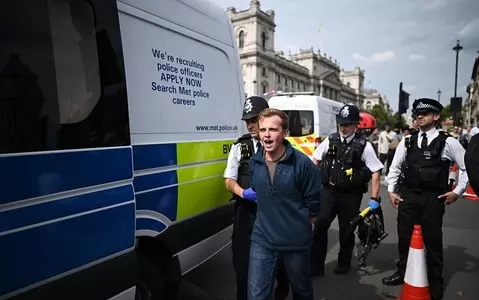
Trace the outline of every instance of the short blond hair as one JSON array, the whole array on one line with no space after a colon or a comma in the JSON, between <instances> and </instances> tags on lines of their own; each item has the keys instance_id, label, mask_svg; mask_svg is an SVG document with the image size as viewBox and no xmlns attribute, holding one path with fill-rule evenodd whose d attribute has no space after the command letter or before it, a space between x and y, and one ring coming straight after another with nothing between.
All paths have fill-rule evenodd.
<instances>
[{"instance_id":1,"label":"short blond hair","mask_svg":"<svg viewBox=\"0 0 479 300\"><path fill-rule=\"evenodd\" d=\"M289 118L287 114L280 110L273 108L266 108L260 112L258 116L258 120L263 120L261 119L277 116L281 119L281 126L283 130L288 130L289 128Z\"/></svg>"}]
</instances>

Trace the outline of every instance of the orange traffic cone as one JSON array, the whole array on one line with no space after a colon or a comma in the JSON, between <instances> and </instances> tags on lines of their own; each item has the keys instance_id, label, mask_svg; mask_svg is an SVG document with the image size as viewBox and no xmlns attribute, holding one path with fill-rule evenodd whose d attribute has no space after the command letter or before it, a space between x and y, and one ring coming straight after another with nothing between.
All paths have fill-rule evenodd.
<instances>
[{"instance_id":1,"label":"orange traffic cone","mask_svg":"<svg viewBox=\"0 0 479 300\"><path fill-rule=\"evenodd\" d=\"M458 164L454 163L451 168L450 170L449 177L449 182L451 182L452 180L453 186L452 184L452 189L456 188L455 187L455 184L457 180L458 175L457 174L457 165Z\"/></svg>"},{"instance_id":2,"label":"orange traffic cone","mask_svg":"<svg viewBox=\"0 0 479 300\"><path fill-rule=\"evenodd\" d=\"M404 279L404 283L401 295L397 300L430 300L429 287L427 275L426 257L422 235L421 225L414 225L414 229L411 240L407 263L406 271Z\"/></svg>"},{"instance_id":3,"label":"orange traffic cone","mask_svg":"<svg viewBox=\"0 0 479 300\"><path fill-rule=\"evenodd\" d=\"M467 199L470 200L478 201L479 199L479 198L475 193L471 186L469 185L465 192L464 192L462 196Z\"/></svg>"},{"instance_id":4,"label":"orange traffic cone","mask_svg":"<svg viewBox=\"0 0 479 300\"><path fill-rule=\"evenodd\" d=\"M469 200L479 201L479 198L474 191L470 185L469 185L465 192L461 196ZM451 181L454 183L457 181L457 176L458 178L457 171L457 165L455 162L451 168L449 176L449 181ZM456 186L456 184L452 184L452 188L453 190Z\"/></svg>"}]
</instances>

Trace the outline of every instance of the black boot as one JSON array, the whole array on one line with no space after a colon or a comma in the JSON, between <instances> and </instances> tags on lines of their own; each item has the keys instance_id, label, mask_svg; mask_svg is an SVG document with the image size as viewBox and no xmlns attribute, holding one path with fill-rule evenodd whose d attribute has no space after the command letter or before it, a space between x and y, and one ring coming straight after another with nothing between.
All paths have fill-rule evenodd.
<instances>
[{"instance_id":1,"label":"black boot","mask_svg":"<svg viewBox=\"0 0 479 300\"><path fill-rule=\"evenodd\" d=\"M313 262L311 266L311 277L323 277L324 275L324 264L321 264Z\"/></svg>"},{"instance_id":2,"label":"black boot","mask_svg":"<svg viewBox=\"0 0 479 300\"><path fill-rule=\"evenodd\" d=\"M391 286L395 286L400 285L404 283L404 276L401 272L397 271L395 273L389 276L382 278L382 282L384 285Z\"/></svg>"},{"instance_id":3,"label":"black boot","mask_svg":"<svg viewBox=\"0 0 479 300\"><path fill-rule=\"evenodd\" d=\"M345 274L349 272L351 268L351 265L349 264L341 264L339 262L334 270L334 273L340 275Z\"/></svg>"}]
</instances>

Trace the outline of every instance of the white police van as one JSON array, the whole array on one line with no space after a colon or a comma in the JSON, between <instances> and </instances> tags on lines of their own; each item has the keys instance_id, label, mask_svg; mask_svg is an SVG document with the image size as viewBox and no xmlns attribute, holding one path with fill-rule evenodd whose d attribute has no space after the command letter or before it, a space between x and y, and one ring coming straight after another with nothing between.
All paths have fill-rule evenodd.
<instances>
[{"instance_id":1,"label":"white police van","mask_svg":"<svg viewBox=\"0 0 479 300\"><path fill-rule=\"evenodd\" d=\"M233 210L230 194L224 187L222 175L231 143L243 133L240 118L244 94L235 35L225 10L206 1L190 0L16 0L3 3L0 14L0 168L0 299L136 299L176 299L182 276L225 247L230 241Z\"/></svg>"},{"instance_id":2,"label":"white police van","mask_svg":"<svg viewBox=\"0 0 479 300\"><path fill-rule=\"evenodd\" d=\"M337 131L336 116L343 105L343 103L326 98L318 96L313 92L295 92L293 93L279 93L269 96L268 102L270 107L279 109L283 111L289 116L290 124L290 133L287 138L293 146L307 155L311 158L314 151L321 141L328 137L332 133Z\"/></svg>"}]
</instances>

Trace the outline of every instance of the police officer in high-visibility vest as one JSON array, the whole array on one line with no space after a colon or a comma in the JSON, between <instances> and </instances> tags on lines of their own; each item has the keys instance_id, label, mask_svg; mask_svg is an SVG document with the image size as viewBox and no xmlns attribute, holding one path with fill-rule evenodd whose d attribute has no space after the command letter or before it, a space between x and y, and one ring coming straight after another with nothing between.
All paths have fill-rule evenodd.
<instances>
[{"instance_id":1,"label":"police officer in high-visibility vest","mask_svg":"<svg viewBox=\"0 0 479 300\"><path fill-rule=\"evenodd\" d=\"M381 279L385 285L398 285L403 283L406 269L411 237L415 223L421 225L427 256L428 279L431 299L438 300L443 298L443 258L442 221L446 205L453 203L466 190L468 183L468 179L464 162L465 149L461 146L458 140L441 131L437 130L435 125L440 121L440 115L443 107L437 100L426 98L416 99L413 105L413 112L417 117L419 132L405 137L399 143L387 177L389 197L393 206L398 209L397 223L399 260L396 273ZM459 174L459 181L452 192L448 181L451 162L457 163Z\"/></svg>"},{"instance_id":2,"label":"police officer in high-visibility vest","mask_svg":"<svg viewBox=\"0 0 479 300\"><path fill-rule=\"evenodd\" d=\"M368 183L372 180L371 196L369 205L374 208L378 206L380 183L380 170L384 167L377 157L372 144L364 137L357 133L357 127L360 120L359 108L353 105L344 105L336 117L336 121L339 126L339 132L333 133L319 145L313 154L313 161L322 168L324 188L320 211L316 221L317 228L314 237L312 252L312 275L319 276L324 276L324 265L327 251L328 231L337 214L339 220L340 248L337 265L334 271L337 274L344 274L350 271L355 238L351 232L349 223L358 215L363 196L368 190ZM382 210L378 212L382 219Z\"/></svg>"},{"instance_id":3,"label":"police officer in high-visibility vest","mask_svg":"<svg viewBox=\"0 0 479 300\"><path fill-rule=\"evenodd\" d=\"M228 190L233 193L233 197L236 201L235 206L235 213L232 240L233 262L237 280L237 300L247 300L248 271L250 247L250 240L256 215L257 206L256 201L256 193L250 188L249 167L249 163L250 159L262 146L259 140L258 119L258 114L264 109L270 107L264 98L257 96L253 96L245 100L242 119L246 123L249 133L242 136L235 142L230 151L226 168L224 172L225 184ZM275 294L275 300L286 299L289 293L289 280L281 263L278 262L276 276L278 283Z\"/></svg>"}]
</instances>

